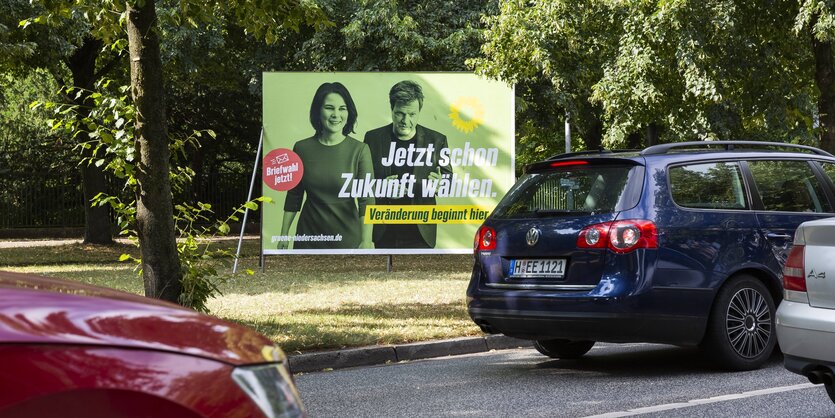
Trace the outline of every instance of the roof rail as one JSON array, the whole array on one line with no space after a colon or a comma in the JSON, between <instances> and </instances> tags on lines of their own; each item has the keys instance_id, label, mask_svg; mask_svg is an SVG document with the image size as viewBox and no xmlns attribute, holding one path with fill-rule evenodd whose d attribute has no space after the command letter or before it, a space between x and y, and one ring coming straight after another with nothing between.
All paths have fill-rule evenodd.
<instances>
[{"instance_id":1,"label":"roof rail","mask_svg":"<svg viewBox=\"0 0 835 418\"><path fill-rule=\"evenodd\" d=\"M637 152L641 150L629 149L608 150L600 148L602 149L593 150L581 151L557 154L551 156L546 159L548 161L559 159L572 158L577 156L588 155L600 155L617 153L628 152Z\"/></svg>"},{"instance_id":2,"label":"roof rail","mask_svg":"<svg viewBox=\"0 0 835 418\"><path fill-rule=\"evenodd\" d=\"M661 144L648 147L640 152L641 155L652 155L665 154L674 149L681 148L700 148L723 147L728 151L735 150L735 146L764 147L793 148L808 151L818 155L829 156L834 156L823 150L814 147L802 145L778 142L760 141L693 141L689 142L685 142Z\"/></svg>"}]
</instances>

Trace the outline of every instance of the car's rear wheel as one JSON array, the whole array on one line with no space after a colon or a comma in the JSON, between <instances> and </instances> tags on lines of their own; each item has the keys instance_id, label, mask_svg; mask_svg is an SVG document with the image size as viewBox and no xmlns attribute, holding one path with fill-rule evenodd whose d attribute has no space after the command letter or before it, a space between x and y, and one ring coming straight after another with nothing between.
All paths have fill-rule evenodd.
<instances>
[{"instance_id":1,"label":"car's rear wheel","mask_svg":"<svg viewBox=\"0 0 835 418\"><path fill-rule=\"evenodd\" d=\"M556 339L552 340L537 340L534 344L534 348L542 354L552 358L567 359L575 359L581 357L589 351L595 343L594 341L573 341L561 339Z\"/></svg>"},{"instance_id":2,"label":"car's rear wheel","mask_svg":"<svg viewBox=\"0 0 835 418\"><path fill-rule=\"evenodd\" d=\"M773 352L776 341L774 330L775 305L770 293L763 283L749 275L741 275L732 279L719 290L710 317L704 345L710 355L722 366L734 370L751 370L761 367Z\"/></svg>"},{"instance_id":3,"label":"car's rear wheel","mask_svg":"<svg viewBox=\"0 0 835 418\"><path fill-rule=\"evenodd\" d=\"M824 386L829 397L832 402L835 403L835 384L825 384Z\"/></svg>"}]
</instances>

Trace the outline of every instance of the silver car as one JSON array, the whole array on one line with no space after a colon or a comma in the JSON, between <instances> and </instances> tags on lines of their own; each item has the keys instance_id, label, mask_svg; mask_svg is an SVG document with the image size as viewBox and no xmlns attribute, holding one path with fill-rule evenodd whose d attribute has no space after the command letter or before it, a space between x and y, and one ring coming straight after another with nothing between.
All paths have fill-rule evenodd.
<instances>
[{"instance_id":1,"label":"silver car","mask_svg":"<svg viewBox=\"0 0 835 418\"><path fill-rule=\"evenodd\" d=\"M823 384L831 400L835 402L835 332L835 218L803 222L795 232L794 245L785 264L783 274L784 298L779 306L776 316L776 329L779 345L784 354L785 367L789 370L807 377L813 384Z\"/></svg>"}]
</instances>

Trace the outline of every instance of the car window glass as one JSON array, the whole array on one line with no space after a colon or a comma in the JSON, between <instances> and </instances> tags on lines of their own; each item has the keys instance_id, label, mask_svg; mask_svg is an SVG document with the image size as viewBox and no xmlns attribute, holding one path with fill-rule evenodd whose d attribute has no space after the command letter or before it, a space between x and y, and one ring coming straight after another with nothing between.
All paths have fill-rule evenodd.
<instances>
[{"instance_id":1,"label":"car window glass","mask_svg":"<svg viewBox=\"0 0 835 418\"><path fill-rule=\"evenodd\" d=\"M834 184L835 182L835 164L832 163L820 162L820 164L824 171L827 176L831 179Z\"/></svg>"},{"instance_id":2,"label":"car window glass","mask_svg":"<svg viewBox=\"0 0 835 418\"><path fill-rule=\"evenodd\" d=\"M539 173L528 174L519 180L494 211L494 216L499 218L516 217L557 216L561 214L604 213L615 211L618 205L632 207L638 202L624 202L626 186L629 179L636 171L634 166L585 166L581 168L568 168Z\"/></svg>"},{"instance_id":3,"label":"car window glass","mask_svg":"<svg viewBox=\"0 0 835 418\"><path fill-rule=\"evenodd\" d=\"M681 207L711 209L748 209L741 173L738 163L732 162L716 162L673 167L669 168L670 183L673 200Z\"/></svg>"},{"instance_id":4,"label":"car window glass","mask_svg":"<svg viewBox=\"0 0 835 418\"><path fill-rule=\"evenodd\" d=\"M808 163L804 161L771 161L759 160L749 162L749 166L765 210L791 212L832 212L832 208L826 198L822 188Z\"/></svg>"}]
</instances>

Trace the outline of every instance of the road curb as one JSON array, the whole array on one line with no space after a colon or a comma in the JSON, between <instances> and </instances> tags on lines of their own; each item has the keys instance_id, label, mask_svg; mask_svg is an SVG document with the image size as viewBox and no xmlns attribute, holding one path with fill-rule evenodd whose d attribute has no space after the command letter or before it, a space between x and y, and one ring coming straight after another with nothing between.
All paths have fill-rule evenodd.
<instances>
[{"instance_id":1,"label":"road curb","mask_svg":"<svg viewBox=\"0 0 835 418\"><path fill-rule=\"evenodd\" d=\"M467 337L405 344L374 346L340 350L290 355L288 360L290 369L292 373L308 372L392 363L396 362L483 352L494 350L507 349L532 346L532 341L518 339L500 335L490 335L482 337Z\"/></svg>"}]
</instances>

